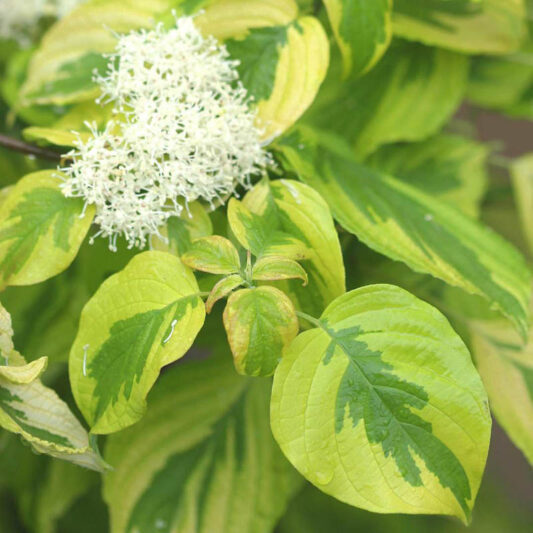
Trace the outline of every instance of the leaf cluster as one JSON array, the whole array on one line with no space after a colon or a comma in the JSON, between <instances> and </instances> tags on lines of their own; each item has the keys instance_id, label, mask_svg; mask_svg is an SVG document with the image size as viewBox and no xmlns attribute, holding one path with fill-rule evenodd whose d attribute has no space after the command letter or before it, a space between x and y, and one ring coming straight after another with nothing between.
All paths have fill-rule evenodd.
<instances>
[{"instance_id":1,"label":"leaf cluster","mask_svg":"<svg viewBox=\"0 0 533 533\"><path fill-rule=\"evenodd\" d=\"M481 142L474 124L457 118L458 109L483 109L528 120L533 119L532 6L524 0L89 0L49 27L26 50L13 42L0 42L1 101L0 145L58 158L110 119L110 109L95 102L99 94L93 73L104 71L119 34L173 23L175 16L192 15L200 31L224 43L248 92L274 166L241 194L215 206L193 201L166 223L145 250L129 250L119 240L116 253L93 239L95 208L82 199L64 197L56 164L0 148L0 444L0 530L45 532L83 531L75 517L92 517L96 530L117 533L200 532L219 533L324 532L324 515L346 532L363 515L349 514L332 499L375 513L450 515L468 525L486 464L493 416L533 465L533 368L531 260L533 256L533 155L507 160L494 145ZM4 512L5 498L17 500L17 513Z\"/></svg>"}]
</instances>

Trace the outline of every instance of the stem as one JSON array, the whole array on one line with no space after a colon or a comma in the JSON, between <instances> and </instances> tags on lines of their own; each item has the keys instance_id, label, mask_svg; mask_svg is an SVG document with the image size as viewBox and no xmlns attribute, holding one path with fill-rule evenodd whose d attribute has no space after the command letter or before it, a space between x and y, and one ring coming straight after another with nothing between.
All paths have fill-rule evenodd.
<instances>
[{"instance_id":1,"label":"stem","mask_svg":"<svg viewBox=\"0 0 533 533\"><path fill-rule=\"evenodd\" d=\"M28 155L47 160L57 162L59 163L62 155L57 152L43 148L0 134L0 145L8 149Z\"/></svg>"},{"instance_id":2,"label":"stem","mask_svg":"<svg viewBox=\"0 0 533 533\"><path fill-rule=\"evenodd\" d=\"M252 270L251 255L251 251L247 249L247 255L246 274L246 279L251 285L252 281Z\"/></svg>"},{"instance_id":3,"label":"stem","mask_svg":"<svg viewBox=\"0 0 533 533\"><path fill-rule=\"evenodd\" d=\"M191 296L197 296L201 298L205 298L209 296L210 294L210 292L199 292Z\"/></svg>"},{"instance_id":4,"label":"stem","mask_svg":"<svg viewBox=\"0 0 533 533\"><path fill-rule=\"evenodd\" d=\"M296 315L300 318L301 318L309 322L319 328L325 330L324 326L320 321L320 320L306 313L300 311L296 311Z\"/></svg>"}]
</instances>

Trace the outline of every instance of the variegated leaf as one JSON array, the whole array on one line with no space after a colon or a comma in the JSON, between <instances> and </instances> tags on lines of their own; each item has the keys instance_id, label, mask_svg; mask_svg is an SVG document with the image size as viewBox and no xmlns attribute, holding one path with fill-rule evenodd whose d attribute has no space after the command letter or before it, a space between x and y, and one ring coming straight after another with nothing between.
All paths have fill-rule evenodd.
<instances>
[{"instance_id":1,"label":"variegated leaf","mask_svg":"<svg viewBox=\"0 0 533 533\"><path fill-rule=\"evenodd\" d=\"M508 324L500 320L486 321L470 321L470 329L475 360L487 391L493 414L515 444L524 454L533 466L533 326L529 331L529 343L524 346L520 338Z\"/></svg>"},{"instance_id":2,"label":"variegated leaf","mask_svg":"<svg viewBox=\"0 0 533 533\"><path fill-rule=\"evenodd\" d=\"M478 57L473 60L467 92L467 99L477 106L499 111L509 115L533 120L533 38L517 53L501 57L497 56Z\"/></svg>"},{"instance_id":3,"label":"variegated leaf","mask_svg":"<svg viewBox=\"0 0 533 533\"><path fill-rule=\"evenodd\" d=\"M267 139L278 136L295 122L312 103L326 75L329 63L329 45L326 34L319 21L313 17L304 17L288 25L253 29L243 38L229 40L226 44L232 58L239 60L240 64L238 68L241 80L256 103L259 124L264 131L263 136Z\"/></svg>"},{"instance_id":4,"label":"variegated leaf","mask_svg":"<svg viewBox=\"0 0 533 533\"><path fill-rule=\"evenodd\" d=\"M205 310L195 278L176 256L167 253L152 251L136 255L124 270L107 279L83 309L79 330L71 351L69 365L71 384L76 401L94 433L110 433L131 425L142 417L146 408L145 398L157 378L162 367L182 357L191 345L204 322Z\"/></svg>"},{"instance_id":5,"label":"variegated leaf","mask_svg":"<svg viewBox=\"0 0 533 533\"><path fill-rule=\"evenodd\" d=\"M41 144L50 144L60 146L75 147L79 140L85 141L89 138L90 134L79 134L69 131L53 128L34 127L25 128L23 133L26 140L32 143Z\"/></svg>"},{"instance_id":6,"label":"variegated leaf","mask_svg":"<svg viewBox=\"0 0 533 533\"><path fill-rule=\"evenodd\" d=\"M298 280L280 281L276 285L289 295L298 308L315 315L320 314L329 302L345 291L344 268L340 245L330 212L323 199L311 187L292 180L279 180L270 182L264 179L246 194L242 202L233 199L229 204L228 217L232 230L243 246L258 257L269 256L283 256L300 262L308 276L309 284L304 287Z\"/></svg>"},{"instance_id":7,"label":"variegated leaf","mask_svg":"<svg viewBox=\"0 0 533 533\"><path fill-rule=\"evenodd\" d=\"M115 469L104 479L104 497L110 508L112 533L170 533L175 531L197 533L270 533L292 496L300 485L300 479L283 457L272 437L268 421L269 383L263 380L252 382L237 375L231 365L229 356L180 365L163 376L151 395L150 407L144 419L132 428L110 437L105 456Z\"/></svg>"},{"instance_id":8,"label":"variegated leaf","mask_svg":"<svg viewBox=\"0 0 533 533\"><path fill-rule=\"evenodd\" d=\"M267 376L272 375L282 356L283 351L290 343L298 333L298 321L292 301L282 292L273 287L264 286L240 290L232 294L228 300L224 313L224 324L233 356L236 369L240 374L252 376Z\"/></svg>"},{"instance_id":9,"label":"variegated leaf","mask_svg":"<svg viewBox=\"0 0 533 533\"><path fill-rule=\"evenodd\" d=\"M449 48L468 53L500 54L517 50L526 31L525 18L525 0L395 0L393 20L395 34L405 38L420 41L426 44Z\"/></svg>"},{"instance_id":10,"label":"variegated leaf","mask_svg":"<svg viewBox=\"0 0 533 533\"><path fill-rule=\"evenodd\" d=\"M89 436L67 406L52 389L44 386L39 379L46 366L47 361L46 356L27 364L23 357L13 349L11 338L12 333L11 318L5 309L0 304L0 339L2 350L0 365L0 427L19 435L31 444L34 450L95 470L103 470L105 465L89 443Z\"/></svg>"},{"instance_id":11,"label":"variegated leaf","mask_svg":"<svg viewBox=\"0 0 533 533\"><path fill-rule=\"evenodd\" d=\"M94 69L104 72L108 61L103 54L110 52L114 49L116 41L115 34L153 25L154 17L170 9L173 0L96 0L80 7L53 25L43 38L29 65L27 79L21 91L22 104L62 104L92 100L100 94L93 80Z\"/></svg>"},{"instance_id":12,"label":"variegated leaf","mask_svg":"<svg viewBox=\"0 0 533 533\"><path fill-rule=\"evenodd\" d=\"M233 274L237 273L241 270L239 254L238 251L231 241L223 237L216 235L196 239L191 245L188 251L181 256L183 263L193 269L214 274Z\"/></svg>"},{"instance_id":13,"label":"variegated leaf","mask_svg":"<svg viewBox=\"0 0 533 533\"><path fill-rule=\"evenodd\" d=\"M382 57L390 42L392 35L392 24L391 20L392 6L392 0L325 0L324 3L340 49L343 57L343 68L345 76L351 73L356 74L361 74L367 71Z\"/></svg>"},{"instance_id":14,"label":"variegated leaf","mask_svg":"<svg viewBox=\"0 0 533 533\"><path fill-rule=\"evenodd\" d=\"M341 225L373 249L395 260L402 261L416 271L430 274L471 293L484 297L494 309L498 310L513 322L520 333L525 337L529 322L529 305L531 274L522 256L513 246L493 232L447 204L390 176L375 171L357 162L350 149L341 138L301 127L285 138L279 148L285 157L287 164L297 172L300 178L321 193L328 201L335 216Z\"/></svg>"},{"instance_id":15,"label":"variegated leaf","mask_svg":"<svg viewBox=\"0 0 533 533\"><path fill-rule=\"evenodd\" d=\"M56 120L48 127L40 127L34 126L23 129L23 136L29 141L41 144L49 144L61 146L77 147L80 140L85 143L92 135L91 128L95 127L100 130L104 129L106 124L112 117L116 119L117 115L112 113L112 104L103 105L92 100L90 100L72 106L66 113Z\"/></svg>"},{"instance_id":16,"label":"variegated leaf","mask_svg":"<svg viewBox=\"0 0 533 533\"><path fill-rule=\"evenodd\" d=\"M436 133L451 117L461 103L466 87L469 68L468 58L461 54L402 41L395 41L378 64L362 78L352 76L344 83L340 83L333 68L313 108L307 115L308 123L340 134L349 140L359 157L365 157L384 144L403 141L418 141Z\"/></svg>"},{"instance_id":17,"label":"variegated leaf","mask_svg":"<svg viewBox=\"0 0 533 533\"><path fill-rule=\"evenodd\" d=\"M515 161L512 167L512 178L516 202L521 219L523 232L529 247L531 255L533 255L533 154L528 154Z\"/></svg>"},{"instance_id":18,"label":"variegated leaf","mask_svg":"<svg viewBox=\"0 0 533 533\"><path fill-rule=\"evenodd\" d=\"M37 283L56 275L66 269L74 259L91 225L94 211L91 206L84 210L84 200L77 198L65 198L59 187L61 180L56 171L41 171L24 176L10 191L2 204L0 215L0 287L7 285L25 285Z\"/></svg>"},{"instance_id":19,"label":"variegated leaf","mask_svg":"<svg viewBox=\"0 0 533 533\"><path fill-rule=\"evenodd\" d=\"M225 277L217 282L210 292L205 304L207 313L210 313L215 303L228 295L246 282L239 274L233 274Z\"/></svg>"},{"instance_id":20,"label":"variegated leaf","mask_svg":"<svg viewBox=\"0 0 533 533\"><path fill-rule=\"evenodd\" d=\"M158 0L154 1L108 0L92 2L79 8L56 24L48 31L30 64L27 80L22 90L23 104L60 104L80 102L93 99L100 93L93 80L94 71L104 71L108 61L104 54L113 50L117 34L140 28L150 28L158 18L172 26L173 20L172 9L176 9L178 15L197 13L195 23L204 35L212 35L220 41L225 41L232 57L240 62L238 69L245 87L256 103L259 123L267 139L279 134L294 123L312 102L326 74L329 62L329 45L326 34L319 21L312 16L298 18L298 7L294 0L202 0L191 2L187 0ZM71 139L64 133L30 129L29 135L39 135L48 140L70 143ZM293 63L300 65L298 69L290 68Z\"/></svg>"},{"instance_id":21,"label":"variegated leaf","mask_svg":"<svg viewBox=\"0 0 533 533\"><path fill-rule=\"evenodd\" d=\"M249 208L246 202L243 202L231 197L228 207L227 215L231 231L240 245L257 257L279 256L291 258L295 260L302 260L310 258L310 251L304 242L295 236L294 232L286 231L280 226L269 188L268 182L264 181L255 186L253 200ZM244 198L251 199L248 195Z\"/></svg>"},{"instance_id":22,"label":"variegated leaf","mask_svg":"<svg viewBox=\"0 0 533 533\"><path fill-rule=\"evenodd\" d=\"M481 481L489 445L491 422L485 391L465 346L444 317L435 309L402 289L388 285L373 285L352 291L336 299L324 312L314 329L300 334L286 351L275 373L271 407L271 422L274 435L286 456L305 477L323 491L345 502L372 511L455 515L467 523Z\"/></svg>"},{"instance_id":23,"label":"variegated leaf","mask_svg":"<svg viewBox=\"0 0 533 533\"><path fill-rule=\"evenodd\" d=\"M97 485L99 478L95 473L76 467L66 462L54 461L47 470L44 480L37 493L34 513L36 525L35 529L36 533L57 533L60 519L75 503L81 497L92 487Z\"/></svg>"},{"instance_id":24,"label":"variegated leaf","mask_svg":"<svg viewBox=\"0 0 533 533\"><path fill-rule=\"evenodd\" d=\"M487 171L486 167L489 151L488 147L470 139L450 134L441 134L417 143L401 144L384 146L366 160L369 165L385 173L393 176L435 197L450 203L468 215L477 218L481 201L487 186Z\"/></svg>"},{"instance_id":25,"label":"variegated leaf","mask_svg":"<svg viewBox=\"0 0 533 533\"><path fill-rule=\"evenodd\" d=\"M154 237L152 240L152 248L156 250L170 252L180 256L189 250L193 241L200 238L212 235L213 231L212 223L205 207L198 202L192 202L184 209L179 217L172 217L167 221L166 226L161 229L161 237Z\"/></svg>"},{"instance_id":26,"label":"variegated leaf","mask_svg":"<svg viewBox=\"0 0 533 533\"><path fill-rule=\"evenodd\" d=\"M252 271L252 279L256 281L275 281L291 279L301 279L306 286L308 282L308 278L307 274L301 265L294 260L278 256L267 256L259 259L254 265Z\"/></svg>"}]
</instances>

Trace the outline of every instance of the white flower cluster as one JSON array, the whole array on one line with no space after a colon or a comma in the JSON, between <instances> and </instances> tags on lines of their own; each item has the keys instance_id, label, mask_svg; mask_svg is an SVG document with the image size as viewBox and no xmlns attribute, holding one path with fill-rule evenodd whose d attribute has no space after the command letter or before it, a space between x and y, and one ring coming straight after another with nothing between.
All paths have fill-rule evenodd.
<instances>
[{"instance_id":1,"label":"white flower cluster","mask_svg":"<svg viewBox=\"0 0 533 533\"><path fill-rule=\"evenodd\" d=\"M77 5L87 0L0 0L0 39L14 39L22 45L27 45L31 41L31 37L42 18L61 18L72 10Z\"/></svg>"},{"instance_id":2,"label":"white flower cluster","mask_svg":"<svg viewBox=\"0 0 533 533\"><path fill-rule=\"evenodd\" d=\"M264 170L271 160L261 145L261 131L255 126L255 114L250 110L247 92L238 79L237 62L230 60L227 50L212 37L204 38L195 26L191 17L177 18L175 28L166 31L161 24L151 31L138 31L119 37L115 53L109 56L109 66L105 77L95 77L103 92L100 101L112 102L118 120L109 122L103 133L92 128L93 135L86 143L78 141L78 149L66 155L74 160L72 165L62 169L69 177L62 186L65 195L85 198L86 203L96 206L96 222L100 228L97 234L109 238L111 250L115 248L117 235L124 235L130 247L145 245L148 237L159 234L159 230L169 217L179 215L189 202L199 199L212 203L234 193L237 183L248 185L251 176Z\"/></svg>"}]
</instances>

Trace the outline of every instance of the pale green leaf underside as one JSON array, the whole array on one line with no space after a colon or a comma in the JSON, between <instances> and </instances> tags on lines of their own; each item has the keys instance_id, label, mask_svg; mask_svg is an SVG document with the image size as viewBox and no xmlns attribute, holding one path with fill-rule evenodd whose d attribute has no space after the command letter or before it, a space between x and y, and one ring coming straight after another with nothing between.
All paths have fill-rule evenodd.
<instances>
[{"instance_id":1,"label":"pale green leaf underside","mask_svg":"<svg viewBox=\"0 0 533 533\"><path fill-rule=\"evenodd\" d=\"M194 276L175 256L168 253L152 251L136 255L124 270L106 280L82 311L79 330L71 351L69 365L71 384L76 401L94 433L110 433L131 425L142 417L146 407L145 399L162 367L182 357L189 348L203 324L205 311Z\"/></svg>"},{"instance_id":2,"label":"pale green leaf underside","mask_svg":"<svg viewBox=\"0 0 533 533\"><path fill-rule=\"evenodd\" d=\"M393 259L404 262L415 271L428 273L468 292L484 297L494 309L498 310L513 322L525 338L529 321L529 301L531 274L523 258L515 248L496 234L445 203L390 176L375 171L357 162L340 138L299 128L285 138L280 148L290 166L296 171L300 178L320 192L329 203L335 216L342 226L355 235L371 248Z\"/></svg>"},{"instance_id":3,"label":"pale green leaf underside","mask_svg":"<svg viewBox=\"0 0 533 533\"><path fill-rule=\"evenodd\" d=\"M115 469L104 479L104 497L110 508L112 533L169 533L174 531L197 533L269 533L286 506L287 502L299 485L298 476L282 456L272 437L268 422L269 382L263 380L250 382L236 374L227 355L223 358L186 364L172 370L161 379L151 395L150 407L144 419L137 425L110 438L105 455Z\"/></svg>"},{"instance_id":4,"label":"pale green leaf underside","mask_svg":"<svg viewBox=\"0 0 533 533\"><path fill-rule=\"evenodd\" d=\"M485 392L465 346L446 320L437 310L402 289L387 285L373 285L347 293L331 303L320 319L321 327L300 334L286 352L275 374L271 408L271 419L274 436L293 465L308 479L323 491L345 502L376 512L451 514L467 522L481 480L488 449L491 423Z\"/></svg>"},{"instance_id":5,"label":"pale green leaf underside","mask_svg":"<svg viewBox=\"0 0 533 533\"><path fill-rule=\"evenodd\" d=\"M47 361L46 356L27 364L24 358L14 350L11 338L13 333L10 316L0 303L0 426L5 429L22 437L31 444L35 451L45 454L96 470L103 470L104 466L98 455L92 450L87 433L72 413L66 403L61 400L53 390L43 385L39 379L46 366Z\"/></svg>"},{"instance_id":6,"label":"pale green leaf underside","mask_svg":"<svg viewBox=\"0 0 533 533\"><path fill-rule=\"evenodd\" d=\"M525 19L525 0L394 0L393 25L395 34L405 38L420 41L427 44L449 48L468 53L502 54L514 51L518 48L526 32Z\"/></svg>"},{"instance_id":7,"label":"pale green leaf underside","mask_svg":"<svg viewBox=\"0 0 533 533\"><path fill-rule=\"evenodd\" d=\"M533 328L530 328L530 341L525 347L518 335L503 321L475 321L470 324L474 357L488 394L492 412L511 438L533 466Z\"/></svg>"}]
</instances>

